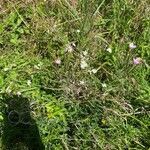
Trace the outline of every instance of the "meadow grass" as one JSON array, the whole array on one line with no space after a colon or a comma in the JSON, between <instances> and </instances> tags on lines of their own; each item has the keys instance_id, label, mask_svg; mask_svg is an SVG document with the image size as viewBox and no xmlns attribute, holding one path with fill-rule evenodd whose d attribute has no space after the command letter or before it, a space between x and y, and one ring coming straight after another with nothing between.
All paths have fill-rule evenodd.
<instances>
[{"instance_id":1,"label":"meadow grass","mask_svg":"<svg viewBox=\"0 0 150 150\"><path fill-rule=\"evenodd\" d=\"M1 0L0 7L0 83L1 103L3 99L3 93L18 95L28 98L33 105L32 114L38 126L42 140L46 150L59 150L63 149L68 150L149 150L150 146L150 4L149 0L121 0L100 0L50 0L25 0L21 1L13 0ZM0 124L2 130L3 120L2 111L3 109L1 104ZM0 145L2 148L2 142L0 136Z\"/></svg>"}]
</instances>

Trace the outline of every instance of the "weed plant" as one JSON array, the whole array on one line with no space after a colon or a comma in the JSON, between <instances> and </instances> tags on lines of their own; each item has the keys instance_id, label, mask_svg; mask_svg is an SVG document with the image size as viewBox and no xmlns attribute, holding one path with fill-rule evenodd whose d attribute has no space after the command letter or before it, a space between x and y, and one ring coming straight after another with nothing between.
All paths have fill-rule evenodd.
<instances>
[{"instance_id":1,"label":"weed plant","mask_svg":"<svg viewBox=\"0 0 150 150\"><path fill-rule=\"evenodd\" d=\"M0 145L2 150L3 144L2 140L4 120L3 114L5 105L2 105L4 98L3 94L21 96L30 99L31 115L34 119L38 127L40 136L46 150L126 150L149 150L150 146L150 0L64 0L6 0L1 0L0 3L0 99L0 130L1 128Z\"/></svg>"}]
</instances>

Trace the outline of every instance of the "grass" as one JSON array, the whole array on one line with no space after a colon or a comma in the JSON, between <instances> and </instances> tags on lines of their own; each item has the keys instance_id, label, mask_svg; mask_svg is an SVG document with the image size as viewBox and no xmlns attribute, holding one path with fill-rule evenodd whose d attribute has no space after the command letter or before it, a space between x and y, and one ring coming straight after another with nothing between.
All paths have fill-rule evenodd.
<instances>
[{"instance_id":1,"label":"grass","mask_svg":"<svg viewBox=\"0 0 150 150\"><path fill-rule=\"evenodd\" d=\"M100 1L96 0L79 0L81 1L53 0L25 1L8 0L0 3L0 82L1 104L4 98L2 94L13 95L20 95L27 98L33 106L32 111L32 116L38 126L41 138L46 150L59 150L63 149L68 150L86 150L90 149L101 150L150 150L150 14L150 5L149 0L138 0L134 1L128 0L123 1L113 0L104 0ZM3 109L5 106L1 105L1 113L0 117L1 129L3 124ZM132 60L137 58L141 58L139 64L134 64ZM137 45L135 49L129 48L130 43ZM0 146L3 147L2 140L0 135ZM1 130L1 136L4 131Z\"/></svg>"}]
</instances>

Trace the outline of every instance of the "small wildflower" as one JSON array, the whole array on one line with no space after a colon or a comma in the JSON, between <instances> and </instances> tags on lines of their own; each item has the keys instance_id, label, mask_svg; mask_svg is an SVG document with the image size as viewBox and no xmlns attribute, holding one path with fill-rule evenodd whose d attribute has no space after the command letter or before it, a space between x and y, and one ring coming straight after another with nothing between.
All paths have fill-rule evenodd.
<instances>
[{"instance_id":1,"label":"small wildflower","mask_svg":"<svg viewBox=\"0 0 150 150\"><path fill-rule=\"evenodd\" d=\"M98 70L96 69L92 69L91 71L93 74L97 73Z\"/></svg>"},{"instance_id":2,"label":"small wildflower","mask_svg":"<svg viewBox=\"0 0 150 150\"><path fill-rule=\"evenodd\" d=\"M66 52L72 53L76 48L76 44L74 42L70 42L72 43L67 44L65 49L65 53Z\"/></svg>"},{"instance_id":3,"label":"small wildflower","mask_svg":"<svg viewBox=\"0 0 150 150\"><path fill-rule=\"evenodd\" d=\"M88 52L87 51L83 51L83 55L86 56L88 55Z\"/></svg>"},{"instance_id":4,"label":"small wildflower","mask_svg":"<svg viewBox=\"0 0 150 150\"><path fill-rule=\"evenodd\" d=\"M137 47L134 43L130 43L129 46L130 49L135 49Z\"/></svg>"},{"instance_id":5,"label":"small wildflower","mask_svg":"<svg viewBox=\"0 0 150 150\"><path fill-rule=\"evenodd\" d=\"M72 53L74 49L73 48L70 44L68 45L67 46L65 50L67 52Z\"/></svg>"},{"instance_id":6,"label":"small wildflower","mask_svg":"<svg viewBox=\"0 0 150 150\"><path fill-rule=\"evenodd\" d=\"M77 33L81 33L80 32L79 28L78 30L76 30Z\"/></svg>"},{"instance_id":7,"label":"small wildflower","mask_svg":"<svg viewBox=\"0 0 150 150\"><path fill-rule=\"evenodd\" d=\"M80 82L81 85L84 85L85 83L82 79Z\"/></svg>"},{"instance_id":8,"label":"small wildflower","mask_svg":"<svg viewBox=\"0 0 150 150\"><path fill-rule=\"evenodd\" d=\"M39 65L38 66L40 67L44 64L41 62L37 64Z\"/></svg>"},{"instance_id":9,"label":"small wildflower","mask_svg":"<svg viewBox=\"0 0 150 150\"><path fill-rule=\"evenodd\" d=\"M34 65L34 68L38 70L41 68L37 65Z\"/></svg>"},{"instance_id":10,"label":"small wildflower","mask_svg":"<svg viewBox=\"0 0 150 150\"><path fill-rule=\"evenodd\" d=\"M11 64L11 67L16 67L18 65L14 64Z\"/></svg>"},{"instance_id":11,"label":"small wildflower","mask_svg":"<svg viewBox=\"0 0 150 150\"><path fill-rule=\"evenodd\" d=\"M102 83L102 87L105 88L107 87L106 83Z\"/></svg>"},{"instance_id":12,"label":"small wildflower","mask_svg":"<svg viewBox=\"0 0 150 150\"><path fill-rule=\"evenodd\" d=\"M139 57L135 58L133 58L133 64L137 65L142 63L142 59Z\"/></svg>"},{"instance_id":13,"label":"small wildflower","mask_svg":"<svg viewBox=\"0 0 150 150\"><path fill-rule=\"evenodd\" d=\"M62 59L58 58L55 60L55 64L60 65L61 64L61 60Z\"/></svg>"},{"instance_id":14,"label":"small wildflower","mask_svg":"<svg viewBox=\"0 0 150 150\"><path fill-rule=\"evenodd\" d=\"M4 70L5 72L9 70L9 68L4 68Z\"/></svg>"},{"instance_id":15,"label":"small wildflower","mask_svg":"<svg viewBox=\"0 0 150 150\"><path fill-rule=\"evenodd\" d=\"M27 85L30 86L31 84L31 80L27 80Z\"/></svg>"},{"instance_id":16,"label":"small wildflower","mask_svg":"<svg viewBox=\"0 0 150 150\"><path fill-rule=\"evenodd\" d=\"M19 97L21 94L21 92L18 91L17 94Z\"/></svg>"},{"instance_id":17,"label":"small wildflower","mask_svg":"<svg viewBox=\"0 0 150 150\"><path fill-rule=\"evenodd\" d=\"M110 53L112 53L112 49L111 48L107 48L106 51Z\"/></svg>"},{"instance_id":18,"label":"small wildflower","mask_svg":"<svg viewBox=\"0 0 150 150\"><path fill-rule=\"evenodd\" d=\"M8 93L8 94L12 92L10 88L9 87L6 89L6 93Z\"/></svg>"},{"instance_id":19,"label":"small wildflower","mask_svg":"<svg viewBox=\"0 0 150 150\"><path fill-rule=\"evenodd\" d=\"M83 69L84 69L88 67L88 65L85 60L82 60L80 65L82 70Z\"/></svg>"}]
</instances>

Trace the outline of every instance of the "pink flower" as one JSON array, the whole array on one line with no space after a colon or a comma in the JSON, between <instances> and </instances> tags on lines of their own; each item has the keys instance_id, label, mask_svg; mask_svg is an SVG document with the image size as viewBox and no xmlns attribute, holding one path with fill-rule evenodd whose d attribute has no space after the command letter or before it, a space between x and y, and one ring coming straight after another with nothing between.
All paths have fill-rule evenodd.
<instances>
[{"instance_id":1,"label":"pink flower","mask_svg":"<svg viewBox=\"0 0 150 150\"><path fill-rule=\"evenodd\" d=\"M142 60L140 57L136 57L138 58L133 58L133 64L134 64L136 65L141 64Z\"/></svg>"}]
</instances>

